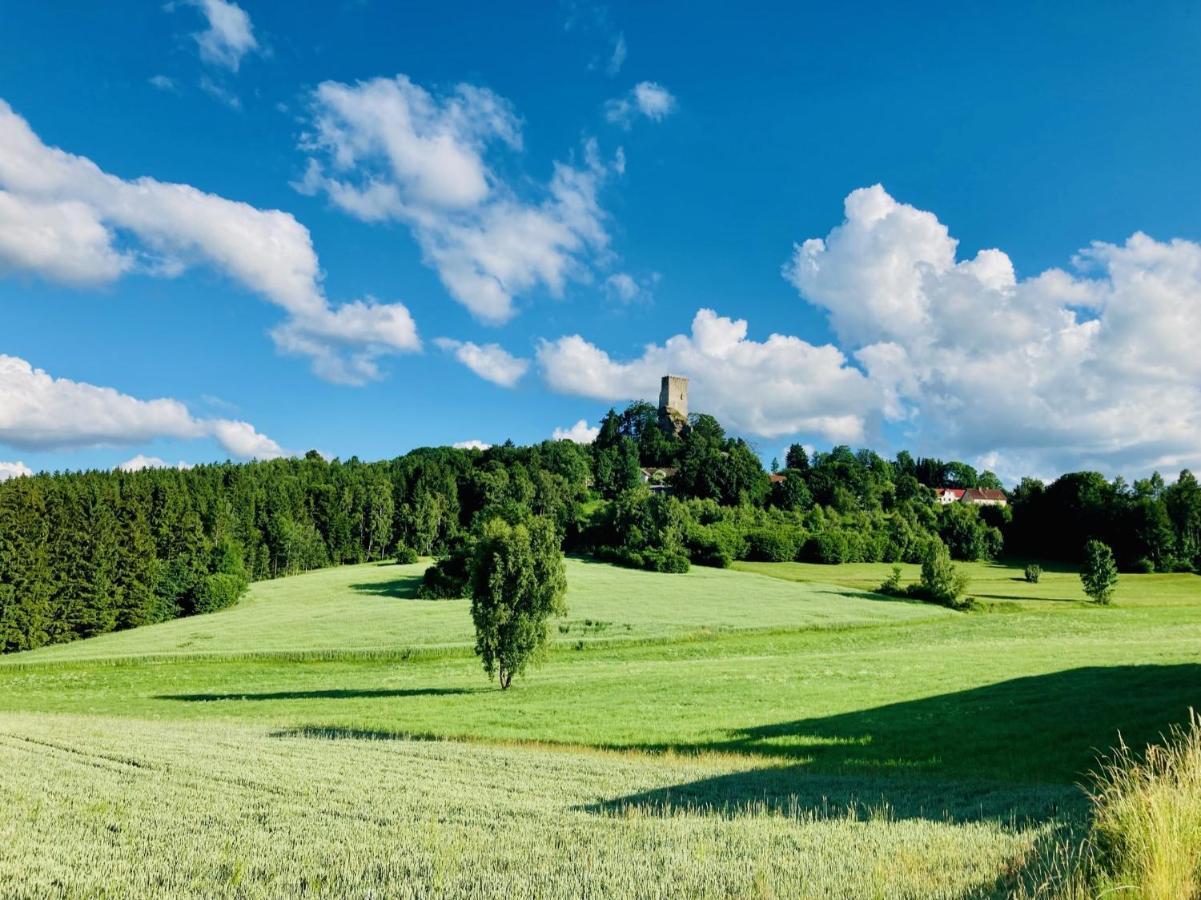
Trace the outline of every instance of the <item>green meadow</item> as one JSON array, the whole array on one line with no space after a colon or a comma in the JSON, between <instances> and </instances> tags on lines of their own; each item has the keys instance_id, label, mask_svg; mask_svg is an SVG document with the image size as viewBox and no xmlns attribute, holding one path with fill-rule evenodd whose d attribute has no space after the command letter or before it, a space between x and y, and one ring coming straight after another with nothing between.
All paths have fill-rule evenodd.
<instances>
[{"instance_id":1,"label":"green meadow","mask_svg":"<svg viewBox=\"0 0 1201 900\"><path fill-rule=\"evenodd\" d=\"M1086 604L1075 573L1049 570L1038 585L1023 581L1020 566L968 564L978 608L968 613L883 598L871 592L890 572L887 565L738 564L737 570L660 575L569 559L569 614L556 623L549 657L504 693L486 680L474 655L468 603L414 598L422 566L352 565L259 584L233 609L2 658L0 671L0 883L11 896L485 896L998 896L1037 888L1057 847L1081 831L1087 810L1080 784L1119 738L1140 747L1201 706L1201 579L1194 575L1122 576L1114 607Z\"/></svg>"}]
</instances>

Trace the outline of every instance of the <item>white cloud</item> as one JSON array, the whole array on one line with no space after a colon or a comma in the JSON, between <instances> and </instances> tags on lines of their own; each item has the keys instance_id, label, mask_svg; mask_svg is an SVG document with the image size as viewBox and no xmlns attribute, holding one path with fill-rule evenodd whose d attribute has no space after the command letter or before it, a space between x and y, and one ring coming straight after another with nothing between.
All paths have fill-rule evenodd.
<instances>
[{"instance_id":1,"label":"white cloud","mask_svg":"<svg viewBox=\"0 0 1201 900\"><path fill-rule=\"evenodd\" d=\"M332 380L356 384L378 376L375 360L384 353L417 351L421 345L409 313L402 304L385 304L367 300L331 307L321 288L321 271L308 230L289 214L278 210L262 210L181 184L165 183L147 177L128 181L103 172L91 160L44 145L25 121L0 99L0 269L28 270L48 279L76 284L108 282L131 270L162 277L175 276L196 263L207 263L286 311L289 316L273 335L283 351L309 356L317 373ZM117 250L118 232L132 248Z\"/></svg>"},{"instance_id":2,"label":"white cloud","mask_svg":"<svg viewBox=\"0 0 1201 900\"><path fill-rule=\"evenodd\" d=\"M676 99L668 90L658 83L648 81L644 81L637 84L633 90L633 96L639 112L654 121L660 121L675 110L676 104Z\"/></svg>"},{"instance_id":3,"label":"white cloud","mask_svg":"<svg viewBox=\"0 0 1201 900\"><path fill-rule=\"evenodd\" d=\"M1201 331L1201 245L1183 240L1160 242L1138 232L1122 245L1096 242L1073 259L1075 274L1055 268L1032 278L1018 279L1008 255L996 249L983 249L970 259L957 261L957 242L933 214L896 201L878 185L850 193L845 204L846 219L825 238L800 243L784 273L807 300L828 311L836 333L884 393L886 414L907 424L910 439L948 454L984 459L1003 471L1051 472L1084 467L1141 472L1201 464L1201 355L1195 351L1195 335Z\"/></svg>"},{"instance_id":4,"label":"white cloud","mask_svg":"<svg viewBox=\"0 0 1201 900\"><path fill-rule=\"evenodd\" d=\"M286 454L280 446L243 421L194 417L183 403L172 399L139 400L116 390L52 376L17 357L0 355L0 443L19 449L40 450L69 449L102 445L125 445L142 443L158 438L194 439L212 437L233 457L275 458Z\"/></svg>"},{"instance_id":5,"label":"white cloud","mask_svg":"<svg viewBox=\"0 0 1201 900\"><path fill-rule=\"evenodd\" d=\"M477 439L472 439L454 443L452 446L456 449L467 449L484 450L489 449L492 445Z\"/></svg>"},{"instance_id":6,"label":"white cloud","mask_svg":"<svg viewBox=\"0 0 1201 900\"><path fill-rule=\"evenodd\" d=\"M221 103L235 110L242 110L242 103L240 97L230 89L206 76L202 76L198 82L199 87L206 93Z\"/></svg>"},{"instance_id":7,"label":"white cloud","mask_svg":"<svg viewBox=\"0 0 1201 900\"><path fill-rule=\"evenodd\" d=\"M607 298L611 301L625 305L642 302L651 302L653 298L653 290L660 280L660 274L656 271L648 277L638 279L625 272L617 272L607 277L603 283L603 287Z\"/></svg>"},{"instance_id":8,"label":"white cloud","mask_svg":"<svg viewBox=\"0 0 1201 900\"><path fill-rule=\"evenodd\" d=\"M619 33L614 40L613 49L605 68L606 74L612 77L618 74L624 63L627 57L628 51L624 33Z\"/></svg>"},{"instance_id":9,"label":"white cloud","mask_svg":"<svg viewBox=\"0 0 1201 900\"><path fill-rule=\"evenodd\" d=\"M239 6L227 0L192 0L192 4L201 10L207 21L208 28L194 35L202 61L236 72L245 56L259 47L249 15Z\"/></svg>"},{"instance_id":10,"label":"white cloud","mask_svg":"<svg viewBox=\"0 0 1201 900\"><path fill-rule=\"evenodd\" d=\"M840 442L862 440L881 402L876 388L833 346L816 346L795 337L772 333L763 343L747 339L747 321L724 318L704 308L695 315L690 334L677 334L660 345L648 345L640 357L625 363L612 360L608 354L576 334L540 344L537 357L547 384L557 391L611 401L638 398L656 400L661 376L669 372L690 377L690 410L709 412L734 429L768 437L804 432Z\"/></svg>"},{"instance_id":11,"label":"white cloud","mask_svg":"<svg viewBox=\"0 0 1201 900\"><path fill-rule=\"evenodd\" d=\"M147 469L164 468L168 468L169 464L164 460L158 457L147 456L142 454L138 454L133 457L121 463L117 467L118 470L126 472L139 472Z\"/></svg>"},{"instance_id":12,"label":"white cloud","mask_svg":"<svg viewBox=\"0 0 1201 900\"><path fill-rule=\"evenodd\" d=\"M520 123L509 102L486 89L462 83L446 96L433 95L400 74L393 79L379 78L351 85L328 81L318 86L312 97L313 125L301 144L310 154L306 175L294 186L305 194L325 193L336 206L365 222L399 221L410 227L427 263L435 268L448 292L482 321L498 325L515 315L514 297L541 288L558 297L569 280L587 277L587 257L604 250L609 241L596 195L606 173L593 143L585 144L582 165L556 163L550 183L538 191L541 200L527 203L484 159L495 145L518 152L522 145Z\"/></svg>"},{"instance_id":13,"label":"white cloud","mask_svg":"<svg viewBox=\"0 0 1201 900\"><path fill-rule=\"evenodd\" d=\"M611 298L627 303L632 301L639 295L639 286L633 277L626 273L620 272L609 276L605 281L605 287Z\"/></svg>"},{"instance_id":14,"label":"white cloud","mask_svg":"<svg viewBox=\"0 0 1201 900\"><path fill-rule=\"evenodd\" d=\"M605 107L606 118L611 123L627 128L631 126L636 115L641 115L655 122L661 121L676 109L677 99L663 86L655 82L644 81L637 84L627 95L607 101Z\"/></svg>"},{"instance_id":15,"label":"white cloud","mask_svg":"<svg viewBox=\"0 0 1201 900\"><path fill-rule=\"evenodd\" d=\"M20 461L0 461L0 482L19 477L29 476L33 474L33 470Z\"/></svg>"},{"instance_id":16,"label":"white cloud","mask_svg":"<svg viewBox=\"0 0 1201 900\"><path fill-rule=\"evenodd\" d=\"M599 427L590 427L585 419L580 419L574 425L567 429L555 427L552 437L554 441L567 440L582 444L591 444L599 434Z\"/></svg>"},{"instance_id":17,"label":"white cloud","mask_svg":"<svg viewBox=\"0 0 1201 900\"><path fill-rule=\"evenodd\" d=\"M158 457L149 456L138 454L131 458L121 463L117 467L120 471L129 472L139 472L147 469L162 468L171 468L170 464ZM185 461L180 461L173 467L182 470L187 470L193 467Z\"/></svg>"},{"instance_id":18,"label":"white cloud","mask_svg":"<svg viewBox=\"0 0 1201 900\"><path fill-rule=\"evenodd\" d=\"M175 91L177 86L175 80L163 74L156 74L148 79L149 83L158 90L167 91Z\"/></svg>"},{"instance_id":19,"label":"white cloud","mask_svg":"<svg viewBox=\"0 0 1201 900\"><path fill-rule=\"evenodd\" d=\"M101 221L92 207L77 201L38 202L0 190L0 270L32 271L69 284L82 285L101 283L113 280L132 267L133 261L129 256L116 250L113 245L113 236Z\"/></svg>"},{"instance_id":20,"label":"white cloud","mask_svg":"<svg viewBox=\"0 0 1201 900\"><path fill-rule=\"evenodd\" d=\"M446 338L437 338L435 343L480 377L504 387L512 387L524 376L530 365L528 360L513 356L497 344L478 345L472 342L464 342Z\"/></svg>"}]
</instances>

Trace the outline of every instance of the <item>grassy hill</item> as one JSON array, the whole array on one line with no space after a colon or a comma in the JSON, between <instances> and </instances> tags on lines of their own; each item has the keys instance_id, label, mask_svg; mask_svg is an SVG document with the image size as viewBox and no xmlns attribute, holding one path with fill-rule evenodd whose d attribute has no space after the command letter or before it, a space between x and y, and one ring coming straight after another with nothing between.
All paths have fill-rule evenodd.
<instances>
[{"instance_id":1,"label":"grassy hill","mask_svg":"<svg viewBox=\"0 0 1201 900\"><path fill-rule=\"evenodd\" d=\"M6 658L0 664L0 793L14 813L0 822L0 884L18 884L26 896L150 893L244 896L353 893L597 895L934 896L1004 895L1081 822L1080 779L1119 735L1136 747L1201 705L1201 577L1123 576L1114 608L1086 606L1072 593L1072 573L1048 573L1041 585L1025 585L1017 568L980 567L971 593L988 595L988 612L962 613L876 598L865 591L889 569L762 564L749 571L657 575L570 560L570 613L546 663L502 693L485 679L473 654L466 603L411 599L419 567L357 566L258 584L246 602L231 610Z\"/></svg>"},{"instance_id":2,"label":"grassy hill","mask_svg":"<svg viewBox=\"0 0 1201 900\"><path fill-rule=\"evenodd\" d=\"M93 660L152 655L181 656L259 654L400 654L409 649L469 648L475 643L467 600L423 601L413 596L426 565L370 564L314 571L290 578L255 583L238 606L210 615L182 619L0 658L0 664L36 661ZM756 574L701 568L671 578L571 558L567 562L569 615L556 624L555 639L566 643L663 638L703 631L843 627L933 618L950 614L929 605L890 602L856 589L820 583L785 583Z\"/></svg>"}]
</instances>

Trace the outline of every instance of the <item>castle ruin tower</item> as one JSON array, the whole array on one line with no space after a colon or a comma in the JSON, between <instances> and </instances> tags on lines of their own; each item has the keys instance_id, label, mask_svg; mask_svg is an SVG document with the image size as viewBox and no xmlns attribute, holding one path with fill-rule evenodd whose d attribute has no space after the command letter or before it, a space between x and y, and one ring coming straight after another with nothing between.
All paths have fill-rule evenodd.
<instances>
[{"instance_id":1,"label":"castle ruin tower","mask_svg":"<svg viewBox=\"0 0 1201 900\"><path fill-rule=\"evenodd\" d=\"M658 420L661 428L678 435L687 423L688 411L688 378L681 376L666 375L662 377L658 411Z\"/></svg>"}]
</instances>

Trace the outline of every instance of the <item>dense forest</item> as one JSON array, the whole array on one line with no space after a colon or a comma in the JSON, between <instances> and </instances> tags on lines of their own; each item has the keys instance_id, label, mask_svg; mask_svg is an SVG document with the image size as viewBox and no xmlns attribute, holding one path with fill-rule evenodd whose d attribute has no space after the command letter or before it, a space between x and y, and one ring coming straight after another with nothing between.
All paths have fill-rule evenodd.
<instances>
[{"instance_id":1,"label":"dense forest","mask_svg":"<svg viewBox=\"0 0 1201 900\"><path fill-rule=\"evenodd\" d=\"M968 560L1007 555L1067 562L1078 560L1089 538L1107 542L1128 571L1197 570L1201 560L1201 486L1187 470L1170 486L1159 475L1132 484L1088 472L1066 474L1049 485L1027 478L1011 493L1008 508L936 503L932 487L1000 487L996 477L961 463L898 454L894 460L841 446L811 455L795 444L770 475L747 442L728 436L712 416L694 415L679 434L659 427L656 407L636 402L621 412L609 411L592 446L560 441L519 448L509 443L482 451L424 447L387 462L328 461L312 451L303 458L135 472L103 471L39 475L0 482L0 651L15 651L222 608L236 601L249 582L331 565L419 555L443 559L428 574L426 588L433 596L459 593L471 544L485 521L543 515L555 523L564 549L659 571L683 571L692 565L726 566L734 559L803 560L825 563L920 560L932 542L943 542L955 559ZM641 468L667 469L666 484L645 484Z\"/></svg>"}]
</instances>

